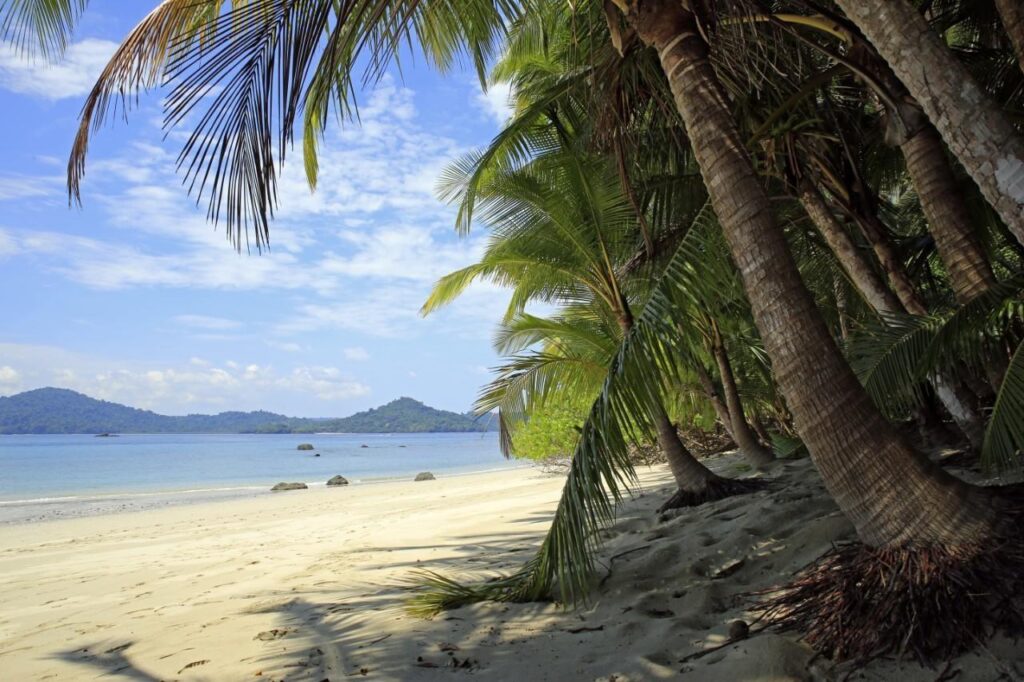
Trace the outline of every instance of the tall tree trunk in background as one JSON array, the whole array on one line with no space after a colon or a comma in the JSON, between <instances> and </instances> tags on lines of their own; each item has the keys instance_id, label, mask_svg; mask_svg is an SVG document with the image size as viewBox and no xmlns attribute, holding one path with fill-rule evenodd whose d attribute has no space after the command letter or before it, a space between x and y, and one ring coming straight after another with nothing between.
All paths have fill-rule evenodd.
<instances>
[{"instance_id":1,"label":"tall tree trunk in background","mask_svg":"<svg viewBox=\"0 0 1024 682\"><path fill-rule=\"evenodd\" d=\"M731 439L736 440L732 430L732 420L728 407L723 401L711 377L703 366L699 363L694 363L695 372L706 396L711 403L714 410L725 431Z\"/></svg>"},{"instance_id":2,"label":"tall tree trunk in background","mask_svg":"<svg viewBox=\"0 0 1024 682\"><path fill-rule=\"evenodd\" d=\"M872 546L947 545L984 540L995 533L995 513L988 494L953 477L907 446L875 407L841 355L799 273L731 113L725 94L709 61L708 50L694 18L677 0L638 0L627 16L644 43L656 48L715 210L742 278L753 314L772 364L773 373L793 415L796 427L833 498L855 526L861 541Z\"/></svg>"},{"instance_id":3,"label":"tall tree trunk in background","mask_svg":"<svg viewBox=\"0 0 1024 682\"><path fill-rule=\"evenodd\" d=\"M731 365L725 347L716 331L712 349L720 373L724 395L731 419L733 435L735 441L740 450L751 465L758 469L763 469L775 461L775 454L760 443L747 421L737 387Z\"/></svg>"},{"instance_id":4,"label":"tall tree trunk in background","mask_svg":"<svg viewBox=\"0 0 1024 682\"><path fill-rule=\"evenodd\" d=\"M878 312L883 313L903 312L903 308L896 296L877 274L867 259L862 255L850 236L831 211L814 183L806 177L799 189L799 201L837 258L842 268L869 305Z\"/></svg>"},{"instance_id":5,"label":"tall tree trunk in background","mask_svg":"<svg viewBox=\"0 0 1024 682\"><path fill-rule=\"evenodd\" d=\"M938 133L931 125L926 124L901 143L908 172L917 192L939 255L947 270L958 303L964 304L996 284L996 278L980 242L976 237L965 202L957 184ZM985 371L993 390L998 391L1008 367L1008 358L1003 354L996 353L985 359Z\"/></svg>"},{"instance_id":6,"label":"tall tree trunk in background","mask_svg":"<svg viewBox=\"0 0 1024 682\"><path fill-rule=\"evenodd\" d=\"M864 34L921 106L950 149L977 184L988 201L1020 242L1024 245L1024 140L998 106L982 90L959 61L913 6L905 0L836 0L837 4Z\"/></svg>"},{"instance_id":7,"label":"tall tree trunk in background","mask_svg":"<svg viewBox=\"0 0 1024 682\"><path fill-rule=\"evenodd\" d=\"M656 428L658 444L665 455L679 491L661 509L672 508L679 497L701 500L721 497L728 485L736 482L718 476L695 458L682 442L663 405L659 403L653 406L651 416ZM619 326L625 338L633 328L634 320L628 302L623 298L615 312Z\"/></svg>"},{"instance_id":8,"label":"tall tree trunk in background","mask_svg":"<svg viewBox=\"0 0 1024 682\"><path fill-rule=\"evenodd\" d=\"M923 303L912 289L905 291L906 303L898 299L875 272L871 265L856 247L825 201L820 192L810 179L805 179L800 188L800 199L801 203L832 249L843 268L869 305L878 313L900 313L912 310L914 314L922 315L926 313ZM940 400L970 444L976 448L981 448L984 436L983 420L974 408L965 390L954 382L938 376L932 383ZM889 264L890 281L904 281L909 288L909 279L882 234L876 235Z\"/></svg>"},{"instance_id":9,"label":"tall tree trunk in background","mask_svg":"<svg viewBox=\"0 0 1024 682\"><path fill-rule=\"evenodd\" d=\"M963 198L947 158L940 138L933 126L926 124L901 144L908 172L916 191L940 256L948 272L957 301L962 304L987 290L997 282L973 227Z\"/></svg>"},{"instance_id":10,"label":"tall tree trunk in background","mask_svg":"<svg viewBox=\"0 0 1024 682\"><path fill-rule=\"evenodd\" d=\"M878 259L880 265L902 306L908 313L916 315L926 315L927 311L923 303L896 252L885 233L884 227L876 216L867 213L857 206L852 205L848 207L854 220L860 228Z\"/></svg>"},{"instance_id":11,"label":"tall tree trunk in background","mask_svg":"<svg viewBox=\"0 0 1024 682\"><path fill-rule=\"evenodd\" d=\"M1020 0L993 0L999 14L1005 30L1010 40L1017 58L1019 68L1024 72L1024 7Z\"/></svg>"}]
</instances>

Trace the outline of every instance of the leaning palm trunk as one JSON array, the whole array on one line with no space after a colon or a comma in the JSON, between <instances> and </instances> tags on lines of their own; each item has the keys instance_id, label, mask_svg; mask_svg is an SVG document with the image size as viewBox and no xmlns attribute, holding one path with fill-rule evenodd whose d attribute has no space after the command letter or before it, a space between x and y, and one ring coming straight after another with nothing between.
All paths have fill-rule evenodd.
<instances>
[{"instance_id":1,"label":"leaning palm trunk","mask_svg":"<svg viewBox=\"0 0 1024 682\"><path fill-rule=\"evenodd\" d=\"M1024 7L1019 0L995 0L994 2L1003 24L1005 30L1010 40L1017 58L1018 65L1024 72Z\"/></svg>"},{"instance_id":2,"label":"leaning palm trunk","mask_svg":"<svg viewBox=\"0 0 1024 682\"><path fill-rule=\"evenodd\" d=\"M927 124L902 143L907 169L917 192L939 255L949 274L950 281L958 302L964 304L996 285L996 278L983 249L974 232L967 209L947 159L939 136L932 126ZM999 390L1008 365L1008 358L993 354L984 365L992 390Z\"/></svg>"},{"instance_id":3,"label":"leaning palm trunk","mask_svg":"<svg viewBox=\"0 0 1024 682\"><path fill-rule=\"evenodd\" d=\"M716 413L718 419L722 425L727 435L735 441L732 429L732 420L731 415L727 406L723 401L711 377L703 366L699 363L695 363L695 371L706 396Z\"/></svg>"},{"instance_id":4,"label":"leaning palm trunk","mask_svg":"<svg viewBox=\"0 0 1024 682\"><path fill-rule=\"evenodd\" d=\"M922 657L942 657L974 641L978 627L998 623L992 604L1001 589L1012 593L1024 555L1016 542L998 542L1005 530L996 495L956 479L906 445L878 411L836 347L798 271L708 57L708 49L693 15L675 0L641 0L630 8L629 18L643 41L656 48L715 210L741 277L776 379L797 427L829 492L853 524L863 545L855 545L809 569L767 606L767 615L781 625L809 631L808 640L838 657L863 657L908 649Z\"/></svg>"},{"instance_id":5,"label":"leaning palm trunk","mask_svg":"<svg viewBox=\"0 0 1024 682\"><path fill-rule=\"evenodd\" d=\"M836 256L841 266L865 300L877 313L884 314L902 313L909 308L923 315L926 310L912 289L908 295L909 306L903 304L875 271L853 242L829 208L817 187L808 178L800 187L799 198L803 207ZM970 444L977 449L981 447L984 435L982 419L973 407L964 390L956 383L939 376L932 383L940 400ZM894 281L907 279L903 269L890 261ZM888 245L882 250L888 255ZM887 244L882 239L878 244Z\"/></svg>"},{"instance_id":6,"label":"leaning palm trunk","mask_svg":"<svg viewBox=\"0 0 1024 682\"><path fill-rule=\"evenodd\" d=\"M713 348L713 354L718 365L724 394L731 419L733 436L740 450L751 465L758 469L764 469L776 460L774 453L762 445L758 440L746 419L730 362L725 348L720 339L716 339Z\"/></svg>"},{"instance_id":7,"label":"leaning palm trunk","mask_svg":"<svg viewBox=\"0 0 1024 682\"><path fill-rule=\"evenodd\" d=\"M761 487L760 482L735 480L718 476L695 458L683 444L663 405L659 402L651 406L651 417L654 423L659 446L665 455L678 489L658 511L696 505L734 495L751 492ZM616 310L619 325L624 336L628 336L634 325L634 320L627 301L623 299Z\"/></svg>"},{"instance_id":8,"label":"leaning palm trunk","mask_svg":"<svg viewBox=\"0 0 1024 682\"><path fill-rule=\"evenodd\" d=\"M993 533L995 512L982 491L958 481L907 446L874 406L835 345L800 275L729 109L693 15L671 0L643 0L631 8L630 19L642 40L657 49L717 215L737 265L776 378L799 431L832 496L854 524L862 541L873 546L895 546L924 543L953 544L981 541Z\"/></svg>"},{"instance_id":9,"label":"leaning palm trunk","mask_svg":"<svg viewBox=\"0 0 1024 682\"><path fill-rule=\"evenodd\" d=\"M695 506L734 495L757 491L762 487L762 482L756 479L748 480L731 479L719 476L699 462L688 450L682 442L675 427L664 410L659 405L653 415L657 432L658 442L666 457L678 488L676 492L660 507L658 511Z\"/></svg>"},{"instance_id":10,"label":"leaning palm trunk","mask_svg":"<svg viewBox=\"0 0 1024 682\"><path fill-rule=\"evenodd\" d=\"M927 124L900 145L905 157L907 170L918 195L938 252L949 274L950 282L959 303L963 304L987 290L996 283L995 277L973 228L963 199L945 154L940 137L933 126Z\"/></svg>"},{"instance_id":11,"label":"leaning palm trunk","mask_svg":"<svg viewBox=\"0 0 1024 682\"><path fill-rule=\"evenodd\" d=\"M811 180L807 179L800 186L799 199L802 206L835 255L841 266L864 299L875 311L882 313L893 313L902 311L902 306L892 291L877 274L868 261L861 254L849 235L831 211L817 188Z\"/></svg>"},{"instance_id":12,"label":"leaning palm trunk","mask_svg":"<svg viewBox=\"0 0 1024 682\"><path fill-rule=\"evenodd\" d=\"M950 149L977 184L988 201L1020 242L1024 245L1024 140L1000 109L984 92L915 8L905 0L837 0L837 4L865 35L918 102Z\"/></svg>"}]
</instances>

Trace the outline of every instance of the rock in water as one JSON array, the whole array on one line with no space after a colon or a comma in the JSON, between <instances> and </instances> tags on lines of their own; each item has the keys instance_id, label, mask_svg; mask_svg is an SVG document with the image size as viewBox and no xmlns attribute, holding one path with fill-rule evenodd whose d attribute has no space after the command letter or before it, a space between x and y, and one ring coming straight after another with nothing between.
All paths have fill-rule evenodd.
<instances>
[{"instance_id":1,"label":"rock in water","mask_svg":"<svg viewBox=\"0 0 1024 682\"><path fill-rule=\"evenodd\" d=\"M327 486L341 486L348 485L349 482L344 477L340 475L336 475L327 481Z\"/></svg>"},{"instance_id":2,"label":"rock in water","mask_svg":"<svg viewBox=\"0 0 1024 682\"><path fill-rule=\"evenodd\" d=\"M422 481L435 480L435 476L429 472L421 472L415 477L415 481Z\"/></svg>"},{"instance_id":3,"label":"rock in water","mask_svg":"<svg viewBox=\"0 0 1024 682\"><path fill-rule=\"evenodd\" d=\"M304 451L309 450L313 450L314 448L313 444L307 443L302 443L297 446L297 450Z\"/></svg>"},{"instance_id":4,"label":"rock in water","mask_svg":"<svg viewBox=\"0 0 1024 682\"><path fill-rule=\"evenodd\" d=\"M363 448L367 448L370 447L366 444L361 444L360 447Z\"/></svg>"},{"instance_id":5,"label":"rock in water","mask_svg":"<svg viewBox=\"0 0 1024 682\"><path fill-rule=\"evenodd\" d=\"M271 489L273 491L285 491L292 490L307 489L308 487L305 483L297 482L280 482Z\"/></svg>"}]
</instances>

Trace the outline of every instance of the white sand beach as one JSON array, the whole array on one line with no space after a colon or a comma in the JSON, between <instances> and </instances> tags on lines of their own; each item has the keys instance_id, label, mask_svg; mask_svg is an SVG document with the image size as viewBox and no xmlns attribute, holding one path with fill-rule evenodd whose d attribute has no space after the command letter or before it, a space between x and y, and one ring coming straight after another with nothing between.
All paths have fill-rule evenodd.
<instances>
[{"instance_id":1,"label":"white sand beach","mask_svg":"<svg viewBox=\"0 0 1024 682\"><path fill-rule=\"evenodd\" d=\"M563 480L530 468L409 482L287 492L269 496L93 517L0 527L0 680L344 680L434 680L467 675L497 680L649 680L768 681L842 679L849 669L817 657L793 636L761 631L754 622L751 636L694 659L690 656L727 641L728 623L747 616L748 593L771 586L850 534L850 527L823 493L808 460L779 464L766 491L660 517L655 510L671 489L665 468L643 469L640 495L623 507L618 523L606 533L599 584L590 603L572 611L549 604L481 604L422 621L403 612L400 582L421 566L459 576L489 575L518 566L541 540ZM1009 640L998 638L953 661L945 672L958 682L1020 679L1024 671L1024 651ZM875 662L849 679L932 681L944 672L907 663ZM736 475L739 461L729 456L713 460L714 469Z\"/></svg>"}]
</instances>

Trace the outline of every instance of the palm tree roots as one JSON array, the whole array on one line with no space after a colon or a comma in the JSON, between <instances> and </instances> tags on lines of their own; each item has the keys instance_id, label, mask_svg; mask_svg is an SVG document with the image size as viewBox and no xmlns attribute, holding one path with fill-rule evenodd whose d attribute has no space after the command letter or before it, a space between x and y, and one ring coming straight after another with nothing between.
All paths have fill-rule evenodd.
<instances>
[{"instance_id":1,"label":"palm tree roots","mask_svg":"<svg viewBox=\"0 0 1024 682\"><path fill-rule=\"evenodd\" d=\"M798 574L792 583L760 594L764 598L756 608L765 620L781 630L802 632L807 643L828 657L838 661L849 660L859 664L884 655L916 659L923 664L947 659L982 642L996 631L1020 632L1024 620L1014 601L1024 584L1024 554L1019 543L1012 540L997 544L948 547L908 548L875 548L856 543L838 546Z\"/></svg>"},{"instance_id":2,"label":"palm tree roots","mask_svg":"<svg viewBox=\"0 0 1024 682\"><path fill-rule=\"evenodd\" d=\"M674 509L693 507L732 496L756 492L767 488L765 480L756 478L736 479L717 477L708 482L704 488L698 491L690 491L680 488L656 511L660 513Z\"/></svg>"}]
</instances>

